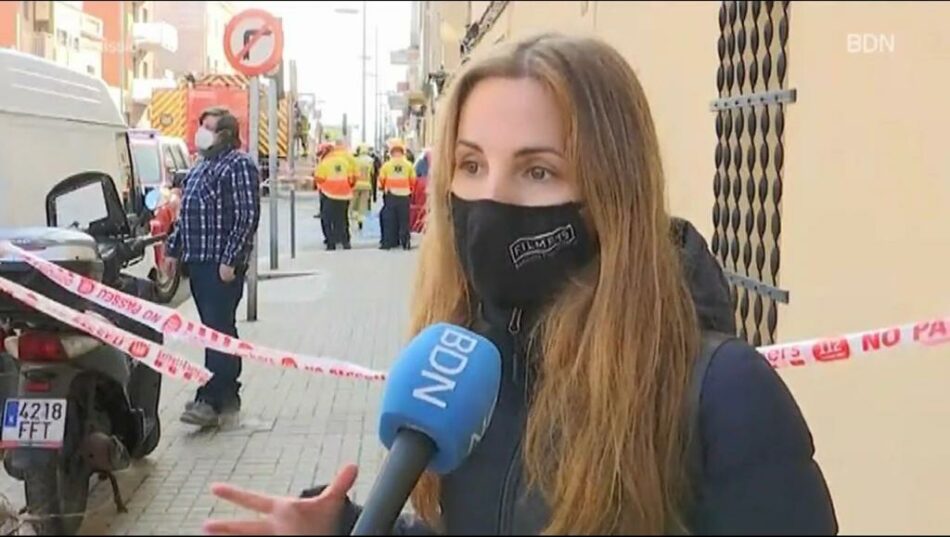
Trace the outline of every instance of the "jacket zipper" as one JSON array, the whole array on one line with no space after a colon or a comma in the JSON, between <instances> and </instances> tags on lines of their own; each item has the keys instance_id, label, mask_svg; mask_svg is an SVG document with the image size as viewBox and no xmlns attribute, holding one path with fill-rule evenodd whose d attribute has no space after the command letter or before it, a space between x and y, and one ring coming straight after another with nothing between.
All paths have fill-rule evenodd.
<instances>
[{"instance_id":1,"label":"jacket zipper","mask_svg":"<svg viewBox=\"0 0 950 537\"><path fill-rule=\"evenodd\" d=\"M513 456L509 461L505 476L501 498L498 535L505 535L512 534L509 528L510 524L510 515L513 509L508 507L508 499L514 476L514 466L520 451L522 440L521 435L515 445ZM520 351L520 337L522 312L519 308L515 308L512 313L508 328L509 333L513 339L513 351L512 355L513 363L513 382L517 383L518 367L518 363Z\"/></svg>"},{"instance_id":2,"label":"jacket zipper","mask_svg":"<svg viewBox=\"0 0 950 537\"><path fill-rule=\"evenodd\" d=\"M518 380L519 370L520 339L519 337L521 329L522 309L515 308L509 321L508 330L509 335L513 338L512 367L512 381L517 384Z\"/></svg>"}]
</instances>

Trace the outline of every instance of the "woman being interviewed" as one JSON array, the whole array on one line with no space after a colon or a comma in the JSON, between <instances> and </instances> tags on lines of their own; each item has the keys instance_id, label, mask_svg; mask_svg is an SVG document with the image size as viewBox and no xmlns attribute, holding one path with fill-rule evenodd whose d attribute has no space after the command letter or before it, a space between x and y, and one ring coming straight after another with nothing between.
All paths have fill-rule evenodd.
<instances>
[{"instance_id":1,"label":"woman being interviewed","mask_svg":"<svg viewBox=\"0 0 950 537\"><path fill-rule=\"evenodd\" d=\"M503 353L503 384L490 426L465 464L447 477L424 475L412 497L416 515L402 517L394 533L564 534L703 533L836 533L837 526L828 489L814 460L810 433L790 393L764 359L743 342L733 339L719 345L700 376L696 410L691 408L691 381L704 344L703 329L724 328L709 318L709 300L727 301L720 274L704 248L700 258L681 260L664 205L664 182L657 139L645 95L630 66L616 50L594 39L546 35L507 46L468 68L454 81L443 112L441 138L434 154L431 205L413 302L412 333L442 321L468 326L491 339ZM210 533L349 533L358 510L345 498L357 471L350 465L312 499L265 497L224 485L213 488L218 496L268 515L254 522L208 522ZM699 455L687 442L695 431ZM722 291L709 299L709 286Z\"/></svg>"}]
</instances>

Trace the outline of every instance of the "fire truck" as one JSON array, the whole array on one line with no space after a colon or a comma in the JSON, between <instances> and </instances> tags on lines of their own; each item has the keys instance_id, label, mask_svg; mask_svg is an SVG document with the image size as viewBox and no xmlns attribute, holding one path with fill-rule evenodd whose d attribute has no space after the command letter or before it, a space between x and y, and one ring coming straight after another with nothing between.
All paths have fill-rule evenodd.
<instances>
[{"instance_id":1,"label":"fire truck","mask_svg":"<svg viewBox=\"0 0 950 537\"><path fill-rule=\"evenodd\" d=\"M190 154L195 154L194 136L198 126L198 119L203 111L212 106L226 107L238 118L241 129L242 149L247 152L250 102L249 79L242 75L209 74L181 84L175 89L157 89L153 91L149 107L149 119L152 128L157 130L164 136L181 138L186 141ZM277 151L279 159L286 159L290 140L290 103L286 97L278 101L278 118ZM268 133L266 88L262 82L260 96L259 137L259 155L263 158L270 154Z\"/></svg>"}]
</instances>

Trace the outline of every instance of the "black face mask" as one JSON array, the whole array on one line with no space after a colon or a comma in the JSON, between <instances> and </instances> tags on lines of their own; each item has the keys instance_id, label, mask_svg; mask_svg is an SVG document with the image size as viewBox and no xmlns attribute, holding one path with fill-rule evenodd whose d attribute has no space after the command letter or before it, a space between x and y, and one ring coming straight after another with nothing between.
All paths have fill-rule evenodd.
<instances>
[{"instance_id":1,"label":"black face mask","mask_svg":"<svg viewBox=\"0 0 950 537\"><path fill-rule=\"evenodd\" d=\"M543 207L532 207L509 205L489 200L467 201L452 195L452 206L454 234L462 266L469 283L480 299L496 306L525 308L539 305L554 297L563 284L582 267L594 258L596 250L580 212L580 204L574 203Z\"/></svg>"}]
</instances>

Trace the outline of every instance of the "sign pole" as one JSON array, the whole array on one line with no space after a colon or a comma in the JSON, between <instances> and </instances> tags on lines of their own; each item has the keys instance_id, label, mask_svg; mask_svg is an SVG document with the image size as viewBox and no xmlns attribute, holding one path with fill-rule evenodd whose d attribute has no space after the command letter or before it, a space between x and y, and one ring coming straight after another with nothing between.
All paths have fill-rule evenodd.
<instances>
[{"instance_id":1,"label":"sign pole","mask_svg":"<svg viewBox=\"0 0 950 537\"><path fill-rule=\"evenodd\" d=\"M273 79L268 87L268 152L270 187L270 270L278 270L278 199L280 186L278 179L278 168L277 127L278 122L277 113L277 90L276 83Z\"/></svg>"},{"instance_id":2,"label":"sign pole","mask_svg":"<svg viewBox=\"0 0 950 537\"><path fill-rule=\"evenodd\" d=\"M361 58L362 74L362 109L360 130L361 134L361 141L364 145L367 141L366 130L367 123L366 108L367 63L367 29L367 1L363 0L362 5L362 54Z\"/></svg>"},{"instance_id":3,"label":"sign pole","mask_svg":"<svg viewBox=\"0 0 950 537\"><path fill-rule=\"evenodd\" d=\"M297 187L296 174L296 128L296 112L298 103L297 96L297 87L296 64L295 60L290 60L289 64L290 80L290 90L288 102L288 108L289 112L292 117L289 121L289 137L290 145L288 149L289 171L292 179L290 195L290 240L291 258L296 259L296 191ZM306 139L307 133L303 133Z\"/></svg>"},{"instance_id":4,"label":"sign pole","mask_svg":"<svg viewBox=\"0 0 950 537\"><path fill-rule=\"evenodd\" d=\"M252 160L259 171L259 115L260 104L259 79L256 75L250 78L250 90L249 131L248 149ZM247 321L258 321L258 275L259 237L255 237L253 242L247 282L248 287L247 316Z\"/></svg>"},{"instance_id":5,"label":"sign pole","mask_svg":"<svg viewBox=\"0 0 950 537\"><path fill-rule=\"evenodd\" d=\"M378 31L379 27L377 23L374 29L374 42L375 46L374 59L374 71L376 74L374 81L374 136L373 144L378 149L381 145L379 141L380 136L379 117L379 82L381 77L379 67L379 35Z\"/></svg>"},{"instance_id":6,"label":"sign pole","mask_svg":"<svg viewBox=\"0 0 950 537\"><path fill-rule=\"evenodd\" d=\"M273 71L280 65L284 38L281 20L264 10L258 9L247 9L232 17L225 27L223 43L225 55L230 65L238 72L249 78L249 120L248 153L260 173L261 168L259 160L260 148L260 75ZM269 170L271 202L272 268L276 268L276 243L273 239L276 229L278 183L276 165L277 149L276 84L271 84L272 107L269 114L270 162ZM260 238L258 233L252 241L252 250L249 262L247 281L248 288L247 313L248 321L256 321L258 316L259 246Z\"/></svg>"}]
</instances>

